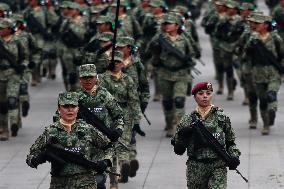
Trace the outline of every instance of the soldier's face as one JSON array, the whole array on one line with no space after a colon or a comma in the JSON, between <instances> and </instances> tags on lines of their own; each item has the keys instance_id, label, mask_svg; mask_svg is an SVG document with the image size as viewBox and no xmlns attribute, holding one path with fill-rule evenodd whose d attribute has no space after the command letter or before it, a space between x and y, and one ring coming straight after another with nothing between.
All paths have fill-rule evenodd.
<instances>
[{"instance_id":1,"label":"soldier's face","mask_svg":"<svg viewBox=\"0 0 284 189\"><path fill-rule=\"evenodd\" d=\"M131 50L130 47L126 46L122 47L117 47L116 49L124 54L124 58L128 58L130 55Z\"/></svg>"},{"instance_id":2,"label":"soldier's face","mask_svg":"<svg viewBox=\"0 0 284 189\"><path fill-rule=\"evenodd\" d=\"M142 0L141 2L141 6L144 8L150 7L149 6L150 1L148 0Z\"/></svg>"},{"instance_id":3,"label":"soldier's face","mask_svg":"<svg viewBox=\"0 0 284 189\"><path fill-rule=\"evenodd\" d=\"M95 85L96 85L97 81L97 80L96 76L89 76L85 77L80 77L80 80L79 78L81 86L87 91L88 91L92 90Z\"/></svg>"},{"instance_id":4,"label":"soldier's face","mask_svg":"<svg viewBox=\"0 0 284 189\"><path fill-rule=\"evenodd\" d=\"M241 10L240 13L241 16L244 17L248 17L251 13L251 11L249 10Z\"/></svg>"},{"instance_id":5,"label":"soldier's face","mask_svg":"<svg viewBox=\"0 0 284 189\"><path fill-rule=\"evenodd\" d=\"M166 23L168 22L161 24L163 25L162 28L165 32L169 33L174 32L178 30L179 26L178 24L170 23Z\"/></svg>"},{"instance_id":6,"label":"soldier's face","mask_svg":"<svg viewBox=\"0 0 284 189\"><path fill-rule=\"evenodd\" d=\"M59 105L58 110L59 113L61 118L62 119L66 122L69 123L75 121L76 119L79 108L78 106L70 105Z\"/></svg>"},{"instance_id":7,"label":"soldier's face","mask_svg":"<svg viewBox=\"0 0 284 189\"><path fill-rule=\"evenodd\" d=\"M257 23L250 21L249 20L249 25L251 30L255 32L257 27Z\"/></svg>"},{"instance_id":8,"label":"soldier's face","mask_svg":"<svg viewBox=\"0 0 284 189\"><path fill-rule=\"evenodd\" d=\"M237 14L237 9L233 8L227 8L226 13L228 14L226 15L233 16Z\"/></svg>"},{"instance_id":9,"label":"soldier's face","mask_svg":"<svg viewBox=\"0 0 284 189\"><path fill-rule=\"evenodd\" d=\"M151 7L151 12L155 15L161 14L163 11L161 7Z\"/></svg>"},{"instance_id":10,"label":"soldier's face","mask_svg":"<svg viewBox=\"0 0 284 189\"><path fill-rule=\"evenodd\" d=\"M256 23L256 31L260 33L266 31L267 31L268 27L268 24L266 23Z\"/></svg>"},{"instance_id":11,"label":"soldier's face","mask_svg":"<svg viewBox=\"0 0 284 189\"><path fill-rule=\"evenodd\" d=\"M106 23L98 23L100 24L96 24L97 31L101 33L105 32L110 31L110 25Z\"/></svg>"},{"instance_id":12,"label":"soldier's face","mask_svg":"<svg viewBox=\"0 0 284 189\"><path fill-rule=\"evenodd\" d=\"M210 90L202 90L198 92L197 92L194 97L195 99L195 100L200 107L206 107L211 105L212 101L213 92Z\"/></svg>"},{"instance_id":13,"label":"soldier's face","mask_svg":"<svg viewBox=\"0 0 284 189\"><path fill-rule=\"evenodd\" d=\"M223 5L216 5L216 8L219 13L227 12L226 11L227 8Z\"/></svg>"},{"instance_id":14,"label":"soldier's face","mask_svg":"<svg viewBox=\"0 0 284 189\"><path fill-rule=\"evenodd\" d=\"M100 47L102 48L107 46L113 43L111 42L113 41L100 41Z\"/></svg>"},{"instance_id":15,"label":"soldier's face","mask_svg":"<svg viewBox=\"0 0 284 189\"><path fill-rule=\"evenodd\" d=\"M11 29L9 28L0 28L0 37L5 37L11 34Z\"/></svg>"},{"instance_id":16,"label":"soldier's face","mask_svg":"<svg viewBox=\"0 0 284 189\"><path fill-rule=\"evenodd\" d=\"M123 62L119 61L115 61L115 65L113 70L114 72L118 72L121 71L124 66Z\"/></svg>"}]
</instances>

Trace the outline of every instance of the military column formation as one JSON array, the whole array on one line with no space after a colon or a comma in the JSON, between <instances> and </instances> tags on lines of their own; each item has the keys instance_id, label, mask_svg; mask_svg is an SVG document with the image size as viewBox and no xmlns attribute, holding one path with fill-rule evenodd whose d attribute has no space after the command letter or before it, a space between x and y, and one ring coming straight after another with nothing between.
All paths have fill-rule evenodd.
<instances>
[{"instance_id":1,"label":"military column formation","mask_svg":"<svg viewBox=\"0 0 284 189\"><path fill-rule=\"evenodd\" d=\"M40 88L43 76L52 81L57 79L56 70L57 65L61 66L63 82L66 92L59 94L54 121L34 143L27 158L27 164L34 168L47 161L51 162L51 188L92 188L105 189L108 175L111 189L118 189L118 183L127 183L130 177L135 177L140 165L137 155L136 135L147 135L140 127L141 119L146 116L150 95L149 78L153 78L155 89L153 101L161 102L165 120L166 137L172 138L176 153L180 155L187 149L190 156L188 166L188 188L200 188L205 184L193 179L195 174L204 168L209 173L213 171L205 166L195 170L191 167L202 165L197 159L222 167L218 174L222 177L226 177L226 165L221 161L210 161L218 156L214 153L205 155L210 149L196 153L189 145L196 143L183 140L191 135L193 129L185 127L192 122L192 117L185 115L186 97L193 95L198 104L198 109L194 112L200 114L199 119L206 122L208 115L212 115L214 120L222 119L226 131L218 132L227 136L218 138L221 143L225 143L232 157L230 169L235 169L239 164L239 152L234 142L234 133L229 120L222 110L215 107L210 103L203 107L200 99L212 96L213 89L211 83L199 84L192 89L193 82L197 80L200 73L195 66L202 61L202 51L198 34L196 30L196 20L201 16L201 8L206 7L201 24L210 38L213 51L213 57L218 85L217 95L222 95L227 87L227 100L234 100L234 93L239 79L245 98L243 104L248 104L250 112L249 129L256 129L258 124L257 110L258 100L263 124L262 135L268 135L277 113L277 95L284 72L283 63L284 48L283 44L284 0L265 1L270 9L271 17L257 9L255 1L212 0L205 4L205 0L182 0L178 1L168 0L121 0L118 8L117 1L99 0L71 0L67 1L45 0L29 0L24 3L0 2L0 141L8 141L10 136L16 137L22 125L21 118L27 116L30 108L29 97L29 86ZM220 188L226 188L226 180L212 179L212 186L219 183ZM220 125L209 125L220 131ZM117 15L118 24L115 19Z\"/></svg>"}]
</instances>

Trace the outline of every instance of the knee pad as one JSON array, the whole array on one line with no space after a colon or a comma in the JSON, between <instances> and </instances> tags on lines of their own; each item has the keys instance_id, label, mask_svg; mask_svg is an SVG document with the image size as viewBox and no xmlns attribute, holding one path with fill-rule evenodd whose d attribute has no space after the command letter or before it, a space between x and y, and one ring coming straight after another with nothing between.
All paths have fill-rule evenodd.
<instances>
[{"instance_id":1,"label":"knee pad","mask_svg":"<svg viewBox=\"0 0 284 189\"><path fill-rule=\"evenodd\" d=\"M95 176L97 185L97 189L106 189L105 182L106 184L106 176L102 174L98 174Z\"/></svg>"},{"instance_id":2,"label":"knee pad","mask_svg":"<svg viewBox=\"0 0 284 189\"><path fill-rule=\"evenodd\" d=\"M18 106L18 98L14 97L8 97L8 108L9 110L13 110L17 108Z\"/></svg>"},{"instance_id":3,"label":"knee pad","mask_svg":"<svg viewBox=\"0 0 284 189\"><path fill-rule=\"evenodd\" d=\"M0 114L7 114L8 112L8 103L6 102L0 102Z\"/></svg>"},{"instance_id":4,"label":"knee pad","mask_svg":"<svg viewBox=\"0 0 284 189\"><path fill-rule=\"evenodd\" d=\"M70 73L69 76L69 83L72 84L76 84L78 77L77 79L77 74L75 73Z\"/></svg>"},{"instance_id":5,"label":"knee pad","mask_svg":"<svg viewBox=\"0 0 284 189\"><path fill-rule=\"evenodd\" d=\"M22 83L21 82L20 87L19 95L28 95L28 84L26 83Z\"/></svg>"},{"instance_id":6,"label":"knee pad","mask_svg":"<svg viewBox=\"0 0 284 189\"><path fill-rule=\"evenodd\" d=\"M185 97L176 97L175 100L175 107L180 109L183 108L184 108L185 104Z\"/></svg>"},{"instance_id":7,"label":"knee pad","mask_svg":"<svg viewBox=\"0 0 284 189\"><path fill-rule=\"evenodd\" d=\"M169 111L173 109L173 99L169 99L171 100L163 100L162 102L163 106L166 111Z\"/></svg>"},{"instance_id":8,"label":"knee pad","mask_svg":"<svg viewBox=\"0 0 284 189\"><path fill-rule=\"evenodd\" d=\"M270 103L277 101L277 92L275 91L268 91L267 96L267 102Z\"/></svg>"}]
</instances>

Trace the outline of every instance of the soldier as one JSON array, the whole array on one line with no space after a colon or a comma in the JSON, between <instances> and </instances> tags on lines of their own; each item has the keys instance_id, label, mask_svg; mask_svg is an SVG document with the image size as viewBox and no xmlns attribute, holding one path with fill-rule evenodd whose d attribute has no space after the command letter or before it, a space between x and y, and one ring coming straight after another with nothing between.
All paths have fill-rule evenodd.
<instances>
[{"instance_id":1,"label":"soldier","mask_svg":"<svg viewBox=\"0 0 284 189\"><path fill-rule=\"evenodd\" d=\"M283 0L279 0L279 4L274 8L272 12L272 16L274 17L277 24L276 29L277 27L278 34L282 37L280 38L284 39L284 2Z\"/></svg>"},{"instance_id":2,"label":"soldier","mask_svg":"<svg viewBox=\"0 0 284 189\"><path fill-rule=\"evenodd\" d=\"M110 58L110 56L112 48L113 33L109 32L102 32L104 33L99 33L88 43L83 56L84 62L86 64L94 64L96 65L97 73L100 74L104 73L107 70Z\"/></svg>"},{"instance_id":3,"label":"soldier","mask_svg":"<svg viewBox=\"0 0 284 189\"><path fill-rule=\"evenodd\" d=\"M147 107L150 96L149 84L147 79L145 70L143 65L140 60L140 57L135 53L134 44L134 39L130 37L118 37L117 40L116 46L117 50L122 52L123 54L123 59L124 67L123 72L130 76L134 82L134 86L136 87L136 92L137 90L141 111L143 113L144 113ZM134 143L131 143L130 152L130 171L129 176L132 177L136 176L136 171L137 171L139 167L139 163L137 159L136 160L137 153L136 142L132 142ZM141 131L139 123L136 119L137 117L133 120L131 120L134 128L132 132L133 137L132 140L135 140L136 131L140 136L145 136L145 132L143 135L143 132L138 132Z\"/></svg>"},{"instance_id":4,"label":"soldier","mask_svg":"<svg viewBox=\"0 0 284 189\"><path fill-rule=\"evenodd\" d=\"M191 70L195 63L193 59L195 56L193 48L188 39L186 35L180 31L182 25L180 16L174 13L168 13L163 16L162 20L162 24L163 32L155 36L151 42L149 46L149 50L152 51L153 57L152 56L153 65L158 68L158 82L161 90L162 96L163 101L162 102L164 114L165 115L166 127L167 132L166 137L171 137L175 134L176 123L180 120L184 113L185 104L187 88L188 83L191 79ZM177 51L180 53L173 53Z\"/></svg>"},{"instance_id":5,"label":"soldier","mask_svg":"<svg viewBox=\"0 0 284 189\"><path fill-rule=\"evenodd\" d=\"M85 36L88 29L88 25L87 18L82 15L81 9L80 5L74 2L67 2L69 3L65 6L69 9L67 15L68 17L62 25L59 31L61 35L61 40L65 46L65 47L62 53L62 62L63 66L66 71L67 83L66 90L70 90L74 91L79 87L77 70L76 66L82 64L78 58L80 53L78 48L84 46L86 42Z\"/></svg>"},{"instance_id":6,"label":"soldier","mask_svg":"<svg viewBox=\"0 0 284 189\"><path fill-rule=\"evenodd\" d=\"M79 66L79 76L81 87L78 91L79 97L79 102L90 110L99 120L103 122L105 126L111 129L112 141L116 142L122 134L124 129L124 121L123 112L113 96L102 86L98 85L96 68L94 64L87 64ZM111 148L107 151L98 151L96 158L99 159L110 159L112 160L114 149ZM98 184L98 188L104 188L106 180L106 175L98 174L96 177Z\"/></svg>"},{"instance_id":7,"label":"soldier","mask_svg":"<svg viewBox=\"0 0 284 189\"><path fill-rule=\"evenodd\" d=\"M46 12L43 6L44 5L44 1L34 0L28 0L28 5L29 5L25 11L24 12L24 17L27 22L30 31L33 35L36 40L37 44L38 47L42 49L45 47L45 40L50 40L52 37L51 33L47 31L47 17ZM32 72L32 80L31 85L34 86L38 85L41 81L41 77L43 72L42 67L42 56L41 52L37 52L32 55L32 57L33 61L36 65Z\"/></svg>"},{"instance_id":8,"label":"soldier","mask_svg":"<svg viewBox=\"0 0 284 189\"><path fill-rule=\"evenodd\" d=\"M37 53L42 50L38 47L34 37L33 38L32 34L26 31L27 25L26 21L24 19L22 14L13 14L12 17L15 21L15 23L17 27L17 31L15 32L15 36L23 48L22 50L25 57L26 65L30 65L29 69L26 69L24 73L21 78L20 91L19 93L20 97L19 101L21 105L22 115L24 117L28 116L29 107L30 109L29 96L29 84L31 76L31 72L34 67L35 64L31 58L31 57L33 53Z\"/></svg>"},{"instance_id":9,"label":"soldier","mask_svg":"<svg viewBox=\"0 0 284 189\"><path fill-rule=\"evenodd\" d=\"M1 97L1 107L0 136L0 140L9 140L9 122L11 126L12 137L16 137L21 122L19 98L20 85L21 77L26 67L27 66L23 64L25 61L23 54L21 45L16 38L14 34L16 30L16 26L14 25L13 21L7 18L2 18L0 21L0 52L1 60L0 64L1 76L1 87L0 91Z\"/></svg>"},{"instance_id":10,"label":"soldier","mask_svg":"<svg viewBox=\"0 0 284 189\"><path fill-rule=\"evenodd\" d=\"M120 34L130 36L134 38L137 44L141 44L141 38L143 34L142 30L139 24L130 11L128 11L130 8L128 3L126 0L122 0L120 3L119 12L119 24L120 22L119 30L118 30ZM115 0L111 5L111 14L110 16L114 15L116 13L117 3Z\"/></svg>"},{"instance_id":11,"label":"soldier","mask_svg":"<svg viewBox=\"0 0 284 189\"><path fill-rule=\"evenodd\" d=\"M247 43L244 47L246 54L252 62L252 76L256 91L257 97L260 102L260 111L263 123L262 135L268 135L270 131L270 126L273 126L275 120L277 108L277 94L279 90L281 83L281 78L280 74L283 73L283 59L284 49L283 42L281 38L276 31L272 31L271 17L260 14L254 14L248 19L251 23L252 29L254 31L251 35Z\"/></svg>"},{"instance_id":12,"label":"soldier","mask_svg":"<svg viewBox=\"0 0 284 189\"><path fill-rule=\"evenodd\" d=\"M220 157L211 147L209 143L206 143L206 138L201 137L194 127L198 127L200 125L195 125L195 119L199 120L203 123L205 128L217 139L220 145L224 146L229 155L232 156L229 168L231 170L235 170L240 163L239 157L241 153L237 148L235 142L235 136L234 131L231 125L230 119L221 108L216 107L212 104L213 90L212 84L208 82L200 82L195 85L192 90L192 94L197 104L197 106L195 110L189 114L184 115L177 127L177 131L172 141L174 148L174 152L178 155L182 155L187 149L187 155L188 155L186 175L187 175L187 189L197 189L214 188L223 189L227 188L227 175L226 164Z\"/></svg>"},{"instance_id":13,"label":"soldier","mask_svg":"<svg viewBox=\"0 0 284 189\"><path fill-rule=\"evenodd\" d=\"M123 111L124 115L124 121L125 125L122 137L123 142L130 150L130 144L132 136L133 125L139 125L141 117L140 102L138 94L133 81L131 77L126 74L122 72L124 65L124 61L123 52L115 51L114 59L114 63L109 63L109 70L103 74L99 77L100 85L106 88L115 98L119 104ZM128 177L130 173L130 167L134 163L130 164L129 150L123 147L118 145L116 148L116 154L115 158L120 168L121 178L120 176L119 182L124 183L128 182ZM117 187L117 182L112 176L110 181L111 187Z\"/></svg>"},{"instance_id":14,"label":"soldier","mask_svg":"<svg viewBox=\"0 0 284 189\"><path fill-rule=\"evenodd\" d=\"M108 159L104 160L94 159L95 148L102 149L107 147L110 142L105 136L92 126L81 120L76 118L79 110L78 105L78 97L77 93L71 92L66 92L64 93L60 93L58 99L58 111L60 115L60 120L59 120L45 128L44 132L36 139L35 143L31 146L29 154L27 156L26 162L30 167L35 168L39 165L47 161L51 162L51 176L50 189L65 188L77 188L96 189L95 173L103 173L107 167ZM53 143L60 145L71 150L80 149L80 152L86 160L97 160L97 165L96 170L91 170L72 162L68 162L64 157L60 157L63 162L67 161L63 164L59 165L58 159L52 158L49 151L47 151L48 145Z\"/></svg>"},{"instance_id":15,"label":"soldier","mask_svg":"<svg viewBox=\"0 0 284 189\"><path fill-rule=\"evenodd\" d=\"M241 34L243 29L240 24L241 22L241 17L237 13L238 2L230 1L216 1L215 4L217 5L219 14L218 17L218 22L215 27L213 34L216 37L219 50L217 66L219 89L218 88L217 94L223 94L224 84L224 74L226 74L226 80L228 91L227 100L234 100L234 92L236 85L236 79L234 78L233 61L234 63L233 50L234 52L236 42ZM225 7L226 12L223 12L223 7Z\"/></svg>"}]
</instances>

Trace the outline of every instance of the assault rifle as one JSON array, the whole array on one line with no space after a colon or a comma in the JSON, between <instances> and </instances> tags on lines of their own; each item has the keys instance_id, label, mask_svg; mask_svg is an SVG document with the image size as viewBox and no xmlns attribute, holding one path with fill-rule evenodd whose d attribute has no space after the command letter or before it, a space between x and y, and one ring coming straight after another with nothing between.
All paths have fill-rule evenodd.
<instances>
[{"instance_id":1,"label":"assault rifle","mask_svg":"<svg viewBox=\"0 0 284 189\"><path fill-rule=\"evenodd\" d=\"M54 38L52 34L48 32L49 31L45 28L44 27L32 14L30 14L27 19L28 24L29 28L29 30L30 30L32 34L36 34L38 33L42 34L45 39L48 40L53 40Z\"/></svg>"},{"instance_id":2,"label":"assault rifle","mask_svg":"<svg viewBox=\"0 0 284 189\"><path fill-rule=\"evenodd\" d=\"M283 74L284 72L284 67L280 64L281 58L277 59L271 51L269 51L259 39L255 39L252 43L250 49L252 52L252 56L253 56L252 60L254 65L271 65L276 68L279 72L279 73Z\"/></svg>"},{"instance_id":3,"label":"assault rifle","mask_svg":"<svg viewBox=\"0 0 284 189\"><path fill-rule=\"evenodd\" d=\"M78 116L89 124L96 128L105 135L113 142L117 142L121 145L128 150L130 149L121 142L117 140L121 135L121 133L118 133L112 129L108 128L103 122L84 105L80 102L79 103L79 111Z\"/></svg>"},{"instance_id":4,"label":"assault rifle","mask_svg":"<svg viewBox=\"0 0 284 189\"><path fill-rule=\"evenodd\" d=\"M171 55L178 59L179 61L184 62L185 62L185 65L175 68L169 68L172 70L178 70L184 68L190 67L194 70L193 71L197 70L192 66L195 66L195 64L192 59L191 56L183 54L182 52L174 47L160 34L159 39L158 37L158 42L162 48L166 53ZM163 66L167 67L164 65L163 65ZM198 73L198 71L195 72Z\"/></svg>"},{"instance_id":5,"label":"assault rifle","mask_svg":"<svg viewBox=\"0 0 284 189\"><path fill-rule=\"evenodd\" d=\"M89 161L91 160L86 159L80 151L81 151L81 148L80 147L76 148L71 148L63 147L62 145L58 144L48 143L46 147L46 154L50 162L51 161L52 163L53 160L57 163L62 167L64 164L68 163L72 163L83 167L87 169L92 169L98 172L101 172L100 168L97 162ZM117 176L121 176L120 175L114 172L108 171L110 170L106 170L106 173L109 173Z\"/></svg>"},{"instance_id":6,"label":"assault rifle","mask_svg":"<svg viewBox=\"0 0 284 189\"><path fill-rule=\"evenodd\" d=\"M205 141L213 151L215 151L218 155L226 164L226 165L230 167L235 165L232 165L232 160L233 158L219 142L212 134L211 132L207 130L207 129L201 121L197 116L196 114L191 115L192 121L191 125L192 125L195 132L199 135L200 135L200 138L205 139ZM238 174L247 182L248 182L248 179L247 179L242 175L238 169L235 169Z\"/></svg>"},{"instance_id":7,"label":"assault rifle","mask_svg":"<svg viewBox=\"0 0 284 189\"><path fill-rule=\"evenodd\" d=\"M9 62L9 66L15 70L17 74L22 74L25 68L25 67L21 62L23 59L21 52L21 50L22 49L18 48L19 52L19 55L18 62L15 56L11 52L6 49L3 43L4 42L0 42L0 58L3 59L7 60Z\"/></svg>"}]
</instances>

